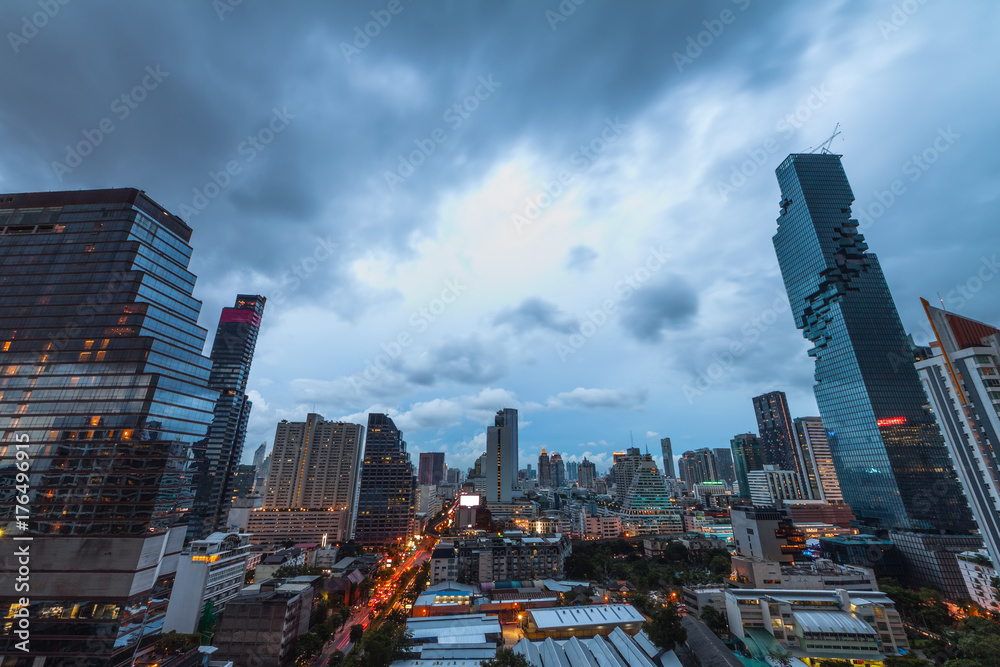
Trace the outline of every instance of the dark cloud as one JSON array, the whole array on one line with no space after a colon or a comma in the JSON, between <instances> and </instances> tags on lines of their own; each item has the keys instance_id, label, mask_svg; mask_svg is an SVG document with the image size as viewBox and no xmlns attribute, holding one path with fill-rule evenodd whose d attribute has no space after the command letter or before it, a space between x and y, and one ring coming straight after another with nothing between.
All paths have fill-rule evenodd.
<instances>
[{"instance_id":1,"label":"dark cloud","mask_svg":"<svg viewBox=\"0 0 1000 667\"><path fill-rule=\"evenodd\" d=\"M408 382L425 387L448 381L474 385L486 385L504 376L507 371L507 362L505 350L502 346L486 341L476 333L447 340L415 358L400 360L399 369Z\"/></svg>"},{"instance_id":2,"label":"dark cloud","mask_svg":"<svg viewBox=\"0 0 1000 667\"><path fill-rule=\"evenodd\" d=\"M494 325L509 325L519 332L525 332L537 329L545 329L566 334L574 332L578 326L578 322L570 316L564 313L554 304L538 297L530 297L515 308L504 310L497 314L493 321Z\"/></svg>"},{"instance_id":3,"label":"dark cloud","mask_svg":"<svg viewBox=\"0 0 1000 667\"><path fill-rule=\"evenodd\" d=\"M597 252L588 246L583 245L579 245L572 248L567 256L566 265L568 269L576 271L585 272L592 267L594 261L599 256Z\"/></svg>"},{"instance_id":4,"label":"dark cloud","mask_svg":"<svg viewBox=\"0 0 1000 667\"><path fill-rule=\"evenodd\" d=\"M690 323L698 310L698 296L693 287L680 277L671 276L666 279L654 284L642 286L623 304L622 313L619 321L626 331L635 339L647 343L661 342L663 331L683 328Z\"/></svg>"}]
</instances>

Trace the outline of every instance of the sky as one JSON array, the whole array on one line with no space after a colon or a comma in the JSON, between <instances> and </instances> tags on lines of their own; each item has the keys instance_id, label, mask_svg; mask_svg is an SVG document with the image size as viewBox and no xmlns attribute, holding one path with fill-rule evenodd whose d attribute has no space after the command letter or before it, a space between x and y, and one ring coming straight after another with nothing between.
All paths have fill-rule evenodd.
<instances>
[{"instance_id":1,"label":"sky","mask_svg":"<svg viewBox=\"0 0 1000 667\"><path fill-rule=\"evenodd\" d=\"M925 0L762 3L758 0L611 3L594 0L540 0L532 3L387 1L266 3L249 0L145 2L6 0L1 7L0 193L136 186L192 226L196 291L209 350L220 311L243 292L268 297L249 385L253 406L244 458L273 437L279 419L302 420L308 412L363 425L369 412L387 412L402 431L410 452L445 451L449 466L468 467L485 448L485 431L500 407L519 409L521 468L545 449L607 468L613 451L646 444L659 462L659 438L671 437L675 454L699 447L726 447L735 433L757 430L750 398L770 390L785 390L794 417L816 414L809 346L793 324L772 244L780 195L773 171L788 153L817 149L839 128L828 147L842 155L864 234L881 262L905 327L922 343L929 338L919 298L942 299L950 310L994 324L1000 323L999 127L996 122L1000 8L996 3Z\"/></svg>"}]
</instances>

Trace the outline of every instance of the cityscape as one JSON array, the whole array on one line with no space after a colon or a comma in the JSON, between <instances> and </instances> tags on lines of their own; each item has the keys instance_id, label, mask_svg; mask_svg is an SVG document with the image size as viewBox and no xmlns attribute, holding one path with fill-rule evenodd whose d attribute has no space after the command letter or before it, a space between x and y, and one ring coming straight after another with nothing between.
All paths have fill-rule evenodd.
<instances>
[{"instance_id":1,"label":"cityscape","mask_svg":"<svg viewBox=\"0 0 1000 667\"><path fill-rule=\"evenodd\" d=\"M10 50L0 58L11 94L0 109L0 425L0 667L971 667L1000 665L1000 311L995 294L997 173L994 73L1000 53L989 33L1000 13L991 3L892 2L765 6L746 0L618 5L570 0L532 5L384 0L336 6L310 1L278 8L235 0L151 5L14 0L0 11Z\"/></svg>"}]
</instances>

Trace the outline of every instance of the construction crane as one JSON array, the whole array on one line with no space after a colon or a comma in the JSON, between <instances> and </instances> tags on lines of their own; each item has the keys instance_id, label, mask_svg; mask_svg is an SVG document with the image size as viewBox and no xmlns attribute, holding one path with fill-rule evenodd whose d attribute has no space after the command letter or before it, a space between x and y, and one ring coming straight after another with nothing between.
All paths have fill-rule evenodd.
<instances>
[{"instance_id":1,"label":"construction crane","mask_svg":"<svg viewBox=\"0 0 1000 667\"><path fill-rule=\"evenodd\" d=\"M806 153L814 153L818 151L824 154L830 153L829 148L834 138L840 135L839 126L839 121L835 127L833 134L823 142L814 148L807 149Z\"/></svg>"}]
</instances>

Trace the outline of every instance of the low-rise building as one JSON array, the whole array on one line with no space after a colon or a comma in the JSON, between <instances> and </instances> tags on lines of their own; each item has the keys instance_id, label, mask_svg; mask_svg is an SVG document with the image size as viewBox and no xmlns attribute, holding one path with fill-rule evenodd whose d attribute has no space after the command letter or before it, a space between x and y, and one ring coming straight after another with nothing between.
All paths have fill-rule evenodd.
<instances>
[{"instance_id":1,"label":"low-rise building","mask_svg":"<svg viewBox=\"0 0 1000 667\"><path fill-rule=\"evenodd\" d=\"M684 586L682 596L687 613L700 617L706 607L710 606L716 609L720 614L725 615L725 587L714 585L706 585L702 586Z\"/></svg>"},{"instance_id":2,"label":"low-rise building","mask_svg":"<svg viewBox=\"0 0 1000 667\"><path fill-rule=\"evenodd\" d=\"M964 552L957 555L958 564L963 576L970 598L980 606L989 611L1000 611L1000 581L997 577L997 572L986 550L981 548L978 552Z\"/></svg>"},{"instance_id":3,"label":"low-rise building","mask_svg":"<svg viewBox=\"0 0 1000 667\"><path fill-rule=\"evenodd\" d=\"M188 549L181 554L163 626L163 632L175 631L188 634L195 632L206 605L211 605L213 613L217 614L224 610L227 602L237 596L244 585L250 548L249 535L238 533L225 534L217 531L203 540L192 541Z\"/></svg>"},{"instance_id":4,"label":"low-rise building","mask_svg":"<svg viewBox=\"0 0 1000 667\"><path fill-rule=\"evenodd\" d=\"M260 563L255 569L254 579L257 581L263 581L274 576L277 571L283 567L301 566L305 565L306 559L306 552L302 549L295 547L284 549L263 557Z\"/></svg>"},{"instance_id":5,"label":"low-rise building","mask_svg":"<svg viewBox=\"0 0 1000 667\"><path fill-rule=\"evenodd\" d=\"M622 526L621 519L616 516L592 516L586 513L582 518L582 527L584 539L614 539L619 537L622 531Z\"/></svg>"},{"instance_id":6,"label":"low-rise building","mask_svg":"<svg viewBox=\"0 0 1000 667\"><path fill-rule=\"evenodd\" d=\"M503 632L498 617L491 615L481 613L421 618L408 618L405 625L412 634L413 642L418 645L431 643L442 644L478 644L491 643L494 647L503 640Z\"/></svg>"},{"instance_id":7,"label":"low-rise building","mask_svg":"<svg viewBox=\"0 0 1000 667\"><path fill-rule=\"evenodd\" d=\"M431 555L429 581L432 586L444 583L458 581L458 551L453 541L441 541L437 545Z\"/></svg>"},{"instance_id":8,"label":"low-rise building","mask_svg":"<svg viewBox=\"0 0 1000 667\"><path fill-rule=\"evenodd\" d=\"M522 621L522 628L525 638L532 640L580 638L611 634L617 628L630 635L635 635L640 631L645 620L642 614L629 604L615 604L533 609L525 610Z\"/></svg>"},{"instance_id":9,"label":"low-rise building","mask_svg":"<svg viewBox=\"0 0 1000 667\"><path fill-rule=\"evenodd\" d=\"M682 667L674 651L662 653L642 631L633 636L620 628L616 628L605 636L599 635L581 639L574 636L563 642L521 640L513 647L515 652L524 656L533 667L551 667L555 665L596 665L622 667Z\"/></svg>"},{"instance_id":10,"label":"low-rise building","mask_svg":"<svg viewBox=\"0 0 1000 667\"><path fill-rule=\"evenodd\" d=\"M519 533L507 533L503 536L498 535L457 541L456 545L457 555L457 580L465 583L541 579L562 579L565 558L571 554L571 544L567 535L560 534L538 537L526 537ZM433 561L431 571L433 577L434 567Z\"/></svg>"},{"instance_id":11,"label":"low-rise building","mask_svg":"<svg viewBox=\"0 0 1000 667\"><path fill-rule=\"evenodd\" d=\"M450 616L472 613L477 606L481 595L478 586L450 581L430 586L419 595L414 603L411 614L415 618Z\"/></svg>"},{"instance_id":12,"label":"low-rise building","mask_svg":"<svg viewBox=\"0 0 1000 667\"><path fill-rule=\"evenodd\" d=\"M802 660L836 659L854 661L881 661L886 656L899 655L909 648L902 620L893 602L886 594L876 591L745 589L728 589L726 593L726 610L731 634L740 639L752 658L765 661L776 647Z\"/></svg>"},{"instance_id":13,"label":"low-rise building","mask_svg":"<svg viewBox=\"0 0 1000 667\"><path fill-rule=\"evenodd\" d=\"M731 584L737 587L762 589L775 588L799 590L830 590L834 589L857 590L878 590L875 574L871 569L858 566L835 564L827 559L819 559L808 563L788 564L757 558L736 555L732 557L732 571L730 579Z\"/></svg>"},{"instance_id":14,"label":"low-rise building","mask_svg":"<svg viewBox=\"0 0 1000 667\"><path fill-rule=\"evenodd\" d=\"M327 545L312 550L308 553L307 562L309 566L319 568L325 571L332 571L333 566L338 562L338 557L339 551L338 547L328 543Z\"/></svg>"},{"instance_id":15,"label":"low-rise building","mask_svg":"<svg viewBox=\"0 0 1000 667\"><path fill-rule=\"evenodd\" d=\"M244 588L238 596L229 601L213 641L219 650L215 658L231 660L238 665L257 665L261 667L285 667L293 657L294 644L299 636L308 632L315 605L315 584L309 576L289 580L271 579Z\"/></svg>"}]
</instances>

